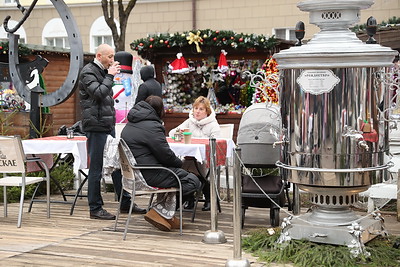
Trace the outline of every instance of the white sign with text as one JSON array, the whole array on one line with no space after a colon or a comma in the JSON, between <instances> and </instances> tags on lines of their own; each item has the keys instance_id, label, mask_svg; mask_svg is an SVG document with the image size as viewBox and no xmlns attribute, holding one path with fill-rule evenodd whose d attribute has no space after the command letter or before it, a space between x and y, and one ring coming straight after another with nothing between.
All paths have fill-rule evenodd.
<instances>
[{"instance_id":1,"label":"white sign with text","mask_svg":"<svg viewBox=\"0 0 400 267\"><path fill-rule=\"evenodd\" d=\"M317 95L330 92L341 80L330 70L303 70L299 76L296 81L300 86L303 91L312 94Z\"/></svg>"}]
</instances>

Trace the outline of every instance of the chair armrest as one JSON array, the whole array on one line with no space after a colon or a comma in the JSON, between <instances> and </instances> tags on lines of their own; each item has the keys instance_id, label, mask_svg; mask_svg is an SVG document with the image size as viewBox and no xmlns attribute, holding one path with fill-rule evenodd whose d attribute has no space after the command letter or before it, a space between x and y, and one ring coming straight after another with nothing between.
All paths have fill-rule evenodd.
<instances>
[{"instance_id":1,"label":"chair armrest","mask_svg":"<svg viewBox=\"0 0 400 267\"><path fill-rule=\"evenodd\" d=\"M33 156L34 157L26 157L25 160L27 162L37 162L37 163L42 170L46 172L46 176L49 176L49 171L50 169L42 158Z\"/></svg>"},{"instance_id":2,"label":"chair armrest","mask_svg":"<svg viewBox=\"0 0 400 267\"><path fill-rule=\"evenodd\" d=\"M161 165L143 165L133 164L135 165L131 165L133 169L138 169L136 170L145 169L159 169L167 171L172 174L175 178L178 184L179 184L180 191L180 193L182 189L181 182L178 176L175 172L168 168Z\"/></svg>"}]
</instances>

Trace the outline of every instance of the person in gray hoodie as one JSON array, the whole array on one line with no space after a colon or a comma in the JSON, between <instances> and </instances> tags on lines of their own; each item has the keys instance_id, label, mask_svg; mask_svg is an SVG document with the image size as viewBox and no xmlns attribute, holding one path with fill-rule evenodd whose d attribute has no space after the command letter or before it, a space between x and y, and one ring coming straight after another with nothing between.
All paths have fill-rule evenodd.
<instances>
[{"instance_id":1,"label":"person in gray hoodie","mask_svg":"<svg viewBox=\"0 0 400 267\"><path fill-rule=\"evenodd\" d=\"M148 65L143 67L142 67L140 71L141 78L144 82L139 86L138 90L138 94L135 101L135 104L139 103L140 101L144 101L147 97L151 95L155 95L158 96L162 98L162 87L160 83L154 78L155 76L155 71L153 67L154 66Z\"/></svg>"}]
</instances>

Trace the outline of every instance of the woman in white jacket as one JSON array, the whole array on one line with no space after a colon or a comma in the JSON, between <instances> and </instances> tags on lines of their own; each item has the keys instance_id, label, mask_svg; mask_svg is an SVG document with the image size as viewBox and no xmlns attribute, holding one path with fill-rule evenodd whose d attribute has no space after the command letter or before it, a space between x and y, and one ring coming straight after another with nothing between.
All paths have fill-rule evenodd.
<instances>
[{"instance_id":1,"label":"woman in white jacket","mask_svg":"<svg viewBox=\"0 0 400 267\"><path fill-rule=\"evenodd\" d=\"M208 138L212 137L216 138L220 137L220 127L216 119L216 115L210 104L210 100L203 96L199 96L193 104L193 108L189 114L189 118L181 124L169 132L169 136L172 138L177 130L189 129L192 134L192 138ZM210 185L208 181L204 179L207 171L204 164L198 164L198 165L201 172L200 176L194 164L195 158L186 157L184 163L183 168L194 173L198 175L201 180L204 184L203 192L205 199L204 207L201 209L204 211L210 210ZM190 201L186 204L185 208L192 209L195 201Z\"/></svg>"},{"instance_id":2,"label":"woman in white jacket","mask_svg":"<svg viewBox=\"0 0 400 267\"><path fill-rule=\"evenodd\" d=\"M168 133L171 138L177 130L190 129L193 138L207 138L214 137L216 138L220 136L220 127L216 119L216 115L210 104L209 100L203 96L199 96L193 104L193 108L189 114L189 118Z\"/></svg>"}]
</instances>

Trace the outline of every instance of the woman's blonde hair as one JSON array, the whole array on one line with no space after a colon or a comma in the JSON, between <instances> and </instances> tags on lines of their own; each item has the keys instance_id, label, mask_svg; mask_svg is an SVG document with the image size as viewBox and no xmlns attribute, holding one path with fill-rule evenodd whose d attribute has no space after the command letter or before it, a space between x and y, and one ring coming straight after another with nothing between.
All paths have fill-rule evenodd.
<instances>
[{"instance_id":1,"label":"woman's blonde hair","mask_svg":"<svg viewBox=\"0 0 400 267\"><path fill-rule=\"evenodd\" d=\"M204 105L206 109L207 116L209 116L210 115L212 111L211 110L211 105L209 99L203 96L201 96L197 98L193 104L193 108L194 108L201 104L205 104Z\"/></svg>"}]
</instances>

